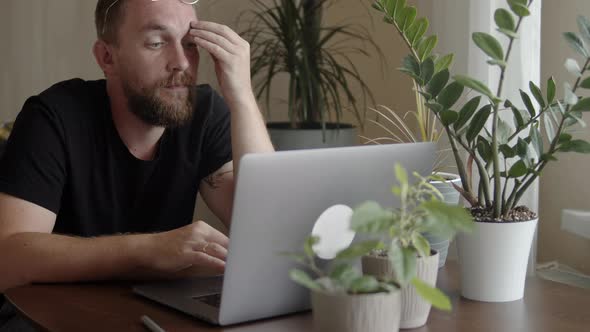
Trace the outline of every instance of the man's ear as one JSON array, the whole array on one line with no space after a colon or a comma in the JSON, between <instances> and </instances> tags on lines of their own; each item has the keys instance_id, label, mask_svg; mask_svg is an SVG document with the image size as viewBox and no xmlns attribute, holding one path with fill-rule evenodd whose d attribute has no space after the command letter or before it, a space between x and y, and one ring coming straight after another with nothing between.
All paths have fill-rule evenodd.
<instances>
[{"instance_id":1,"label":"man's ear","mask_svg":"<svg viewBox=\"0 0 590 332\"><path fill-rule=\"evenodd\" d=\"M97 63L104 73L105 77L109 77L114 71L114 62L113 47L105 42L101 40L97 40L94 44L93 49L93 53L95 57Z\"/></svg>"}]
</instances>

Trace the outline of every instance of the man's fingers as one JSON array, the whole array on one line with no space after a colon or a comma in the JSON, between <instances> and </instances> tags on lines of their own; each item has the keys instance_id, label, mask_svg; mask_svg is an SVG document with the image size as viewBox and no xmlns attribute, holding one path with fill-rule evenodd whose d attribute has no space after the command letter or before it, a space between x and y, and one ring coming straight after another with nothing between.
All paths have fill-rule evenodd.
<instances>
[{"instance_id":1,"label":"man's fingers","mask_svg":"<svg viewBox=\"0 0 590 332\"><path fill-rule=\"evenodd\" d=\"M199 21L197 22L191 22L190 27L196 29L201 30L205 30L213 32L225 38L235 45L240 45L244 40L234 31L230 28L224 25L213 22L205 21Z\"/></svg>"},{"instance_id":2,"label":"man's fingers","mask_svg":"<svg viewBox=\"0 0 590 332\"><path fill-rule=\"evenodd\" d=\"M223 261L225 261L227 256L227 249L221 245L217 243L213 242L200 242L202 243L198 243L193 246L193 250L200 252L202 252L206 254L217 258Z\"/></svg>"},{"instance_id":3,"label":"man's fingers","mask_svg":"<svg viewBox=\"0 0 590 332\"><path fill-rule=\"evenodd\" d=\"M211 43L219 46L227 52L232 54L236 54L236 45L234 44L224 37L211 31L195 29L191 29L189 33L191 36L200 38L207 41Z\"/></svg>"},{"instance_id":4,"label":"man's fingers","mask_svg":"<svg viewBox=\"0 0 590 332\"><path fill-rule=\"evenodd\" d=\"M191 257L191 261L193 262L193 266L196 268L210 271L214 271L216 273L223 273L225 269L225 262L218 258L202 252L200 251L194 251Z\"/></svg>"},{"instance_id":5,"label":"man's fingers","mask_svg":"<svg viewBox=\"0 0 590 332\"><path fill-rule=\"evenodd\" d=\"M216 229L212 227L211 227L205 232L204 237L204 239L209 242L217 243L227 249L229 245L229 238L224 234Z\"/></svg>"}]
</instances>

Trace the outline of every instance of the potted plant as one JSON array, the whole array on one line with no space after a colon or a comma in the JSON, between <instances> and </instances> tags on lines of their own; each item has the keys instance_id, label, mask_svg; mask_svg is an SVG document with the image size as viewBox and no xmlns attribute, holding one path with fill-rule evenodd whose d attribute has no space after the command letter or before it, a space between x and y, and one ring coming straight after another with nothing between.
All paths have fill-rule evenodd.
<instances>
[{"instance_id":1,"label":"potted plant","mask_svg":"<svg viewBox=\"0 0 590 332\"><path fill-rule=\"evenodd\" d=\"M399 165L395 165L395 172L399 185L392 188L392 192L399 197L401 207L384 209L377 202L366 202L355 209L351 221L351 229L358 233L368 234L377 238L376 249L361 258L363 273L377 277L381 281L395 281L402 289L402 306L400 328L414 328L425 325L432 305L443 310L451 310L450 300L443 293L435 288L438 270L438 253L432 250L427 240L421 234L427 232L451 238L458 231L469 231L472 226L471 217L463 207L449 205L441 201L442 195L430 182L434 176L425 178L414 172L416 182L411 185L407 172Z\"/></svg>"},{"instance_id":2,"label":"potted plant","mask_svg":"<svg viewBox=\"0 0 590 332\"><path fill-rule=\"evenodd\" d=\"M251 69L257 97L265 99L267 111L270 111L270 94L277 77L285 73L289 76L288 107L289 122L271 122L267 124L271 138L278 150L352 145L356 143L356 130L353 125L342 123L344 106L350 107L360 125L364 123L364 112L360 111L373 96L350 58L351 54L361 54L368 57L367 45L376 49L381 54L368 32L358 25L348 24L326 25L323 19L323 11L330 6L330 0L274 0L269 4L259 0L254 0L256 10L249 12L252 18L248 27L242 34L251 45L252 61Z\"/></svg>"},{"instance_id":3,"label":"potted plant","mask_svg":"<svg viewBox=\"0 0 590 332\"><path fill-rule=\"evenodd\" d=\"M520 199L550 161L554 161L559 152L590 153L590 143L574 137L576 127L585 126L581 112L590 111L590 98L577 98L576 91L580 88L590 88L590 79L584 77L590 65L590 21L582 17L578 18L580 34L569 32L564 34L565 39L583 59L583 66L573 59L566 60L566 67L575 77L575 85L564 84L564 100L556 100L556 81L549 77L544 93L533 81L529 83L528 91L519 90L524 107L518 107L516 102L502 97L502 89L512 46L524 18L530 14L529 10L532 0L508 0L509 10L502 8L495 10L494 19L499 31L507 40L506 52L499 40L489 34L477 32L472 35L473 42L490 57L488 64L499 69L500 79L494 93L486 84L470 77L457 75L450 81L449 71L441 71L425 83L423 95L429 108L442 124L449 138L455 160L462 182L460 193L471 208L471 213L475 221L475 229L471 235L458 235L459 258L461 267L462 296L476 300L498 302L517 300L523 298L528 256L538 219L535 212L524 206L519 206ZM454 107L466 88L479 93L459 109ZM409 67L417 76L429 65L424 62L413 62ZM391 8L398 0L386 0L378 2L385 8ZM506 117L500 117L501 112L511 115L513 123L509 124ZM467 153L467 160L463 161L461 150ZM478 179L472 178L472 169L478 174ZM548 140L548 145L543 142L543 135ZM491 121L491 129L485 126Z\"/></svg>"},{"instance_id":4,"label":"potted plant","mask_svg":"<svg viewBox=\"0 0 590 332\"><path fill-rule=\"evenodd\" d=\"M425 36L430 23L426 17L417 18L417 7L406 5L406 1L377 1L372 6L384 16L384 21L392 25L399 35L410 52L404 59L402 67L398 69L408 75L412 79L416 103L416 110L410 111L401 116L391 109L383 105L371 110L377 114L378 118L384 118L384 122L370 120L368 121L381 128L386 132L387 136L372 139L363 137L368 143L390 142L397 143L420 142L439 142L444 131L433 113L429 112L424 94L429 88L428 83L440 73L445 73L453 63L454 54L448 54L441 57L431 52L437 45L438 39L436 35ZM460 175L441 171L445 159L444 155L451 150L446 148L440 150L433 172L439 177L435 180L433 178L431 184L436 187L443 196L442 200L448 204L455 205L459 204L460 197L459 192L454 188L462 186ZM450 239L426 233L425 236L433 249L439 252L439 269L445 265ZM415 121L418 128L417 132L411 129L410 120ZM420 64L420 68L414 67Z\"/></svg>"},{"instance_id":5,"label":"potted plant","mask_svg":"<svg viewBox=\"0 0 590 332\"><path fill-rule=\"evenodd\" d=\"M399 331L400 309L400 293L396 285L390 282L381 281L372 276L363 275L347 261L358 257L376 247L376 242L366 242L353 248L346 249L338 253L330 268L323 269L318 266L313 248L321 239L315 236L310 236L305 241L303 253L287 254L313 274L313 279L306 271L299 269L290 270L290 276L292 280L305 287L310 288L314 327L316 331L363 332L367 331L384 332Z\"/></svg>"}]
</instances>

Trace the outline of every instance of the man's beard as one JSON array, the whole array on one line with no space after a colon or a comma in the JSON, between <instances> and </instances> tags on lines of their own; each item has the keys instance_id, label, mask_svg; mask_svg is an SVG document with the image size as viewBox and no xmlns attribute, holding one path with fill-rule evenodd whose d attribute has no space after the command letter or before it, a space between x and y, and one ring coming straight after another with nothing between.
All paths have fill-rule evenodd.
<instances>
[{"instance_id":1,"label":"man's beard","mask_svg":"<svg viewBox=\"0 0 590 332\"><path fill-rule=\"evenodd\" d=\"M192 118L196 101L196 89L194 85L193 77L189 73L184 73L179 75L171 77L168 80L159 82L154 87L144 87L137 91L130 86L128 82L123 81L123 87L127 100L129 110L144 122L149 125L168 128L173 128L182 126L188 124ZM181 86L186 87L187 94L180 94L169 92L167 98L161 95L167 90L166 87Z\"/></svg>"}]
</instances>

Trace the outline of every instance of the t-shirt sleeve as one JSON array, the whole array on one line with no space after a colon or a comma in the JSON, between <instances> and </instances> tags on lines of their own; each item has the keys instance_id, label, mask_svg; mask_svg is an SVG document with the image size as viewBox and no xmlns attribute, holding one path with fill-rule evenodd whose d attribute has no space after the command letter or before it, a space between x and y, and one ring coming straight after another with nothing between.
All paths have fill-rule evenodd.
<instances>
[{"instance_id":1,"label":"t-shirt sleeve","mask_svg":"<svg viewBox=\"0 0 590 332\"><path fill-rule=\"evenodd\" d=\"M0 192L31 202L50 210L57 214L60 208L62 193L66 178L65 145L62 125L55 113L42 103L38 97L31 97L25 103L15 122L4 153L0 161Z\"/></svg>"},{"instance_id":2,"label":"t-shirt sleeve","mask_svg":"<svg viewBox=\"0 0 590 332\"><path fill-rule=\"evenodd\" d=\"M205 128L203 139L201 162L199 168L199 178L202 179L213 173L224 165L232 160L231 129L231 114L228 107L223 98L212 89L212 101L210 113Z\"/></svg>"}]
</instances>

